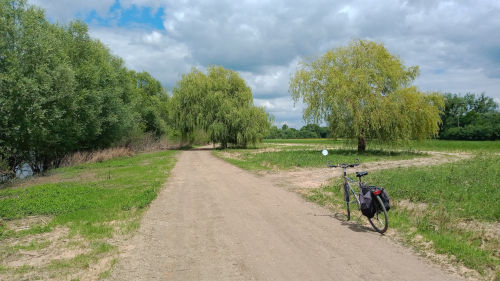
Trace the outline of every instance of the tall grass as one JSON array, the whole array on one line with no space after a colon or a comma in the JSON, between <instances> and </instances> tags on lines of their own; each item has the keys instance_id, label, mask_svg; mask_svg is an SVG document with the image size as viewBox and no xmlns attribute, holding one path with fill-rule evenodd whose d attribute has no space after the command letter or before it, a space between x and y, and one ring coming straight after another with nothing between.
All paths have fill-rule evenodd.
<instances>
[{"instance_id":1,"label":"tall grass","mask_svg":"<svg viewBox=\"0 0 500 281\"><path fill-rule=\"evenodd\" d=\"M129 148L125 147L114 147L116 148L111 148L93 151L79 151L68 155L63 158L60 166L63 167L73 166L78 164L89 163L93 163L100 162L120 157L128 156L132 156L135 154L133 150Z\"/></svg>"}]
</instances>

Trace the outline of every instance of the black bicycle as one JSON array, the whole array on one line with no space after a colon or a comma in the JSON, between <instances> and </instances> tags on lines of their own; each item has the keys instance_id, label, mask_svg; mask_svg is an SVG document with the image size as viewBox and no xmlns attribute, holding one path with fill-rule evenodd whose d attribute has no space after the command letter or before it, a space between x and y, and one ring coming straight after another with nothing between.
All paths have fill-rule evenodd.
<instances>
[{"instance_id":1,"label":"black bicycle","mask_svg":"<svg viewBox=\"0 0 500 281\"><path fill-rule=\"evenodd\" d=\"M367 192L371 193L371 197L373 201L372 207L374 208L372 217L368 216L367 217L373 228L378 232L382 234L388 229L388 214L382 199L380 198L383 191L381 188L374 186L370 186L361 181L362 176L367 176L368 172L356 172L356 176L360 180L357 182L347 176L347 168L352 168L360 165L360 160L356 158L357 163L349 164L345 163L333 165L328 162L328 167L333 168L342 167L344 172L344 182L343 186L344 194L344 198L346 203L347 215L347 220L350 220L350 208L351 204L356 204L358 209L361 210L360 195L367 194ZM360 191L359 195L353 189L353 185L358 186ZM327 156L328 152L325 149L322 154ZM354 200L351 200L351 193L354 198Z\"/></svg>"}]
</instances>

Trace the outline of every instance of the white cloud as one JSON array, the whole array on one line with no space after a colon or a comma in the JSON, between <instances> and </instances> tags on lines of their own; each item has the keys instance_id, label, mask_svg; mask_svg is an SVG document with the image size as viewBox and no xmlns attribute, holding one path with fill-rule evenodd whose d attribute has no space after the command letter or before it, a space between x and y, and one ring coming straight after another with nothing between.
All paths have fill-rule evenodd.
<instances>
[{"instance_id":1,"label":"white cloud","mask_svg":"<svg viewBox=\"0 0 500 281\"><path fill-rule=\"evenodd\" d=\"M258 106L263 106L266 110L268 112L274 116L275 120L275 125L280 126L286 123L288 126L298 128L302 127L305 123L302 118L302 113L305 105L300 102L296 104L288 97L279 97L277 98L271 98L263 99L255 98L254 103Z\"/></svg>"},{"instance_id":2,"label":"white cloud","mask_svg":"<svg viewBox=\"0 0 500 281\"><path fill-rule=\"evenodd\" d=\"M110 48L111 52L123 58L129 68L139 71L146 71L150 73L159 80L166 86L171 89L179 78L181 74L188 72L192 66L197 66L196 62L192 62L188 47L184 44L176 41L157 31L150 32L145 30L139 30L107 28L93 28L90 33L94 37L99 38L104 44Z\"/></svg>"},{"instance_id":3,"label":"white cloud","mask_svg":"<svg viewBox=\"0 0 500 281\"><path fill-rule=\"evenodd\" d=\"M143 38L146 43L152 43L157 44L161 42L163 37L161 33L157 31L154 31L149 34L144 35Z\"/></svg>"},{"instance_id":4,"label":"white cloud","mask_svg":"<svg viewBox=\"0 0 500 281\"><path fill-rule=\"evenodd\" d=\"M288 91L289 80L291 76L295 71L298 63L298 58L294 58L288 65L280 66L281 65L263 66L257 71L240 71L240 75L244 78L247 83L252 89L254 93L254 96L261 98L270 97L289 96Z\"/></svg>"},{"instance_id":5,"label":"white cloud","mask_svg":"<svg viewBox=\"0 0 500 281\"><path fill-rule=\"evenodd\" d=\"M74 19L78 15L84 15L94 10L101 16L105 16L108 12L110 7L115 3L115 0L94 0L78 1L56 0L28 0L30 4L36 5L45 9L47 16L57 22L66 23Z\"/></svg>"}]
</instances>

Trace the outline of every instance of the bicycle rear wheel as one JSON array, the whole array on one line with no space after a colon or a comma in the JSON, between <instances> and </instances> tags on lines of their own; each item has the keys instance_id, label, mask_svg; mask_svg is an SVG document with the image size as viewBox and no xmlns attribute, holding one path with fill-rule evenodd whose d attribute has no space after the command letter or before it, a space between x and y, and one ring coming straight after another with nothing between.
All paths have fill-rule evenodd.
<instances>
[{"instance_id":1,"label":"bicycle rear wheel","mask_svg":"<svg viewBox=\"0 0 500 281\"><path fill-rule=\"evenodd\" d=\"M375 204L376 208L376 212L373 218L368 218L368 219L373 228L378 232L382 234L387 230L388 226L388 217L387 212L383 203L380 197L381 196L376 195L375 197L376 199Z\"/></svg>"},{"instance_id":2,"label":"bicycle rear wheel","mask_svg":"<svg viewBox=\"0 0 500 281\"><path fill-rule=\"evenodd\" d=\"M345 183L344 186L344 193L345 197L344 198L346 202L347 216L347 221L351 220L350 219L350 203L349 192L349 188Z\"/></svg>"}]
</instances>

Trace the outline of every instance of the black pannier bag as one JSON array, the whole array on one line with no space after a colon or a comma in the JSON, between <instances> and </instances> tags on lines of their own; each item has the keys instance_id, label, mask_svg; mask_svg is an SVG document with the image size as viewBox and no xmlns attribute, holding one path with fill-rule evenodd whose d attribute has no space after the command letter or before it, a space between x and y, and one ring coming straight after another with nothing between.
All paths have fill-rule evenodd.
<instances>
[{"instance_id":1,"label":"black pannier bag","mask_svg":"<svg viewBox=\"0 0 500 281\"><path fill-rule=\"evenodd\" d=\"M381 188L381 194L379 196L383 203L386 210L387 211L391 210L390 209L389 196L388 194L384 188Z\"/></svg>"},{"instance_id":2,"label":"black pannier bag","mask_svg":"<svg viewBox=\"0 0 500 281\"><path fill-rule=\"evenodd\" d=\"M361 213L371 219L374 215L376 211L372 194L372 192L371 188L367 187L362 187L359 196Z\"/></svg>"}]
</instances>

